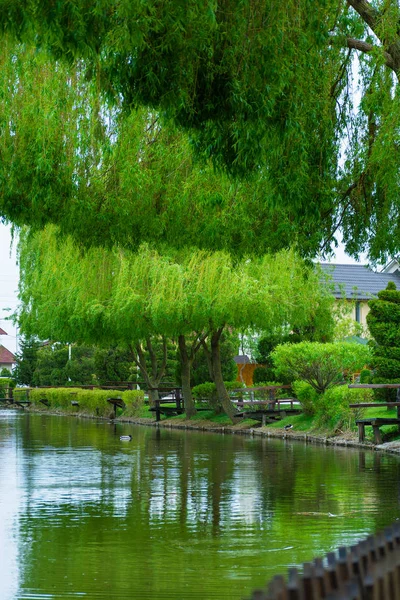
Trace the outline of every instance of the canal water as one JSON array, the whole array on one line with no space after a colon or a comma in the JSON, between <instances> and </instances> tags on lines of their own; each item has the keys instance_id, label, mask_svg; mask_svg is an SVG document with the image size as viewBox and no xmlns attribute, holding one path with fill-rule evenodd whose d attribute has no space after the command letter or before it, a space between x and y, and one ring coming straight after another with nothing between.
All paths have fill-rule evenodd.
<instances>
[{"instance_id":1,"label":"canal water","mask_svg":"<svg viewBox=\"0 0 400 600\"><path fill-rule=\"evenodd\" d=\"M102 599L241 599L278 573L343 545L349 545L400 518L400 460L394 456L348 449L306 445L301 443L189 431L176 431L64 417L29 414L0 410L0 596L1 600ZM132 434L132 442L119 441L120 435Z\"/></svg>"}]
</instances>

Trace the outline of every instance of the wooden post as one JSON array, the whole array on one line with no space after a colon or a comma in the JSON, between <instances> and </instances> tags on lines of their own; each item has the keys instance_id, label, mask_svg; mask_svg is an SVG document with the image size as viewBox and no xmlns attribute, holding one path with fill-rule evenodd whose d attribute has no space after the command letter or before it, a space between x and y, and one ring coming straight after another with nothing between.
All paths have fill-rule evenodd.
<instances>
[{"instance_id":1,"label":"wooden post","mask_svg":"<svg viewBox=\"0 0 400 600\"><path fill-rule=\"evenodd\" d=\"M399 420L398 430L400 433L400 406L398 406L396 407L397 413L397 417ZM398 388L396 394L396 401L399 402L400 402L400 388Z\"/></svg>"},{"instance_id":2,"label":"wooden post","mask_svg":"<svg viewBox=\"0 0 400 600\"><path fill-rule=\"evenodd\" d=\"M160 405L160 400L156 400L155 403L156 421L157 422L159 422L161 420Z\"/></svg>"},{"instance_id":3,"label":"wooden post","mask_svg":"<svg viewBox=\"0 0 400 600\"><path fill-rule=\"evenodd\" d=\"M365 438L365 428L364 423L358 423L358 434L359 442L364 442Z\"/></svg>"},{"instance_id":4,"label":"wooden post","mask_svg":"<svg viewBox=\"0 0 400 600\"><path fill-rule=\"evenodd\" d=\"M375 443L378 445L382 444L382 437L380 429L381 428L377 425L372 425L373 428L374 438Z\"/></svg>"}]
</instances>

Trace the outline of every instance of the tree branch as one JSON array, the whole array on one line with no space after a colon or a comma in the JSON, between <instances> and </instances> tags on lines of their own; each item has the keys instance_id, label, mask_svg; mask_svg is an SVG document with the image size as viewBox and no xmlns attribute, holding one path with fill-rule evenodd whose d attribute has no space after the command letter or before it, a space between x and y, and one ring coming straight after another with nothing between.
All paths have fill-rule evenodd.
<instances>
[{"instance_id":1,"label":"tree branch","mask_svg":"<svg viewBox=\"0 0 400 600\"><path fill-rule=\"evenodd\" d=\"M372 44L353 38L347 38L346 43L348 48L353 49L359 50L365 53L369 53L376 48L380 48ZM396 67L395 62L392 56L387 52L383 50L383 55L385 59L385 64L394 71L396 71Z\"/></svg>"},{"instance_id":2,"label":"tree branch","mask_svg":"<svg viewBox=\"0 0 400 600\"><path fill-rule=\"evenodd\" d=\"M377 22L380 16L379 11L372 7L370 3L366 0L347 0L349 5L358 13L366 24L370 27L373 32L377 35L376 29L377 27Z\"/></svg>"}]
</instances>

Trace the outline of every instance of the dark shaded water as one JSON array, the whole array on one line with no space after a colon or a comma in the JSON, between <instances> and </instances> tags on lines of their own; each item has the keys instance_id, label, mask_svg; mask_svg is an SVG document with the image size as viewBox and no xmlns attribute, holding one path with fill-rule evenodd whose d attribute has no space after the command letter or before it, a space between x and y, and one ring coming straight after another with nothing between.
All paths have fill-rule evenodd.
<instances>
[{"instance_id":1,"label":"dark shaded water","mask_svg":"<svg viewBox=\"0 0 400 600\"><path fill-rule=\"evenodd\" d=\"M4 600L76 598L100 599L193 598L242 598L265 583L271 576L344 544L350 544L400 517L400 460L388 455L237 436L167 430L74 419L0 411L0 598ZM133 434L132 442L120 442L119 435Z\"/></svg>"}]
</instances>

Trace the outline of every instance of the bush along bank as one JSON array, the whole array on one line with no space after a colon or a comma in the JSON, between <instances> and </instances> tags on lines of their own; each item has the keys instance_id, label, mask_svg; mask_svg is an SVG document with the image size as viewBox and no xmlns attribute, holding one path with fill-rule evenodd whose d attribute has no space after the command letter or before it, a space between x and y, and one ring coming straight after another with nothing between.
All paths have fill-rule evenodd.
<instances>
[{"instance_id":1,"label":"bush along bank","mask_svg":"<svg viewBox=\"0 0 400 600\"><path fill-rule=\"evenodd\" d=\"M117 413L127 417L138 417L144 404L144 392L140 390L127 390L122 392L115 390L85 390L78 388L57 388L41 389L30 389L29 400L32 402L31 407L44 411L53 412L61 412L67 414L81 414L87 416L110 418L114 416L114 406L107 401L108 398L120 398L124 403L126 407L122 410L117 408ZM14 400L25 399L26 390L17 388L14 392Z\"/></svg>"}]
</instances>

